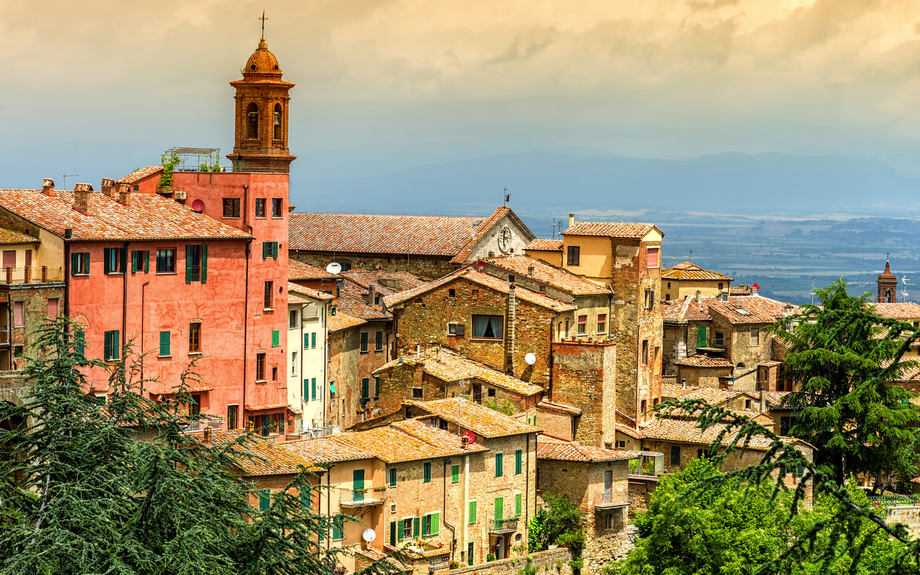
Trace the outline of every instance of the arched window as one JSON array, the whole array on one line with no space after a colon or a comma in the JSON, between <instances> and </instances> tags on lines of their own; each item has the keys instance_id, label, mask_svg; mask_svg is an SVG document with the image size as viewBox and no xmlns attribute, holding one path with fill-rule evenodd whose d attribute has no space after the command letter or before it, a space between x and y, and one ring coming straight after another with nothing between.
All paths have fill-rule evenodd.
<instances>
[{"instance_id":1,"label":"arched window","mask_svg":"<svg viewBox=\"0 0 920 575\"><path fill-rule=\"evenodd\" d=\"M247 126L246 130L247 138L252 139L257 139L258 135L259 111L258 106L254 103L250 103L247 109Z\"/></svg>"},{"instance_id":2,"label":"arched window","mask_svg":"<svg viewBox=\"0 0 920 575\"><path fill-rule=\"evenodd\" d=\"M276 104L274 107L273 118L273 139L283 139L282 124L282 108L280 104Z\"/></svg>"},{"instance_id":3,"label":"arched window","mask_svg":"<svg viewBox=\"0 0 920 575\"><path fill-rule=\"evenodd\" d=\"M885 303L890 303L892 302L891 295L891 290L886 290L885 295Z\"/></svg>"}]
</instances>

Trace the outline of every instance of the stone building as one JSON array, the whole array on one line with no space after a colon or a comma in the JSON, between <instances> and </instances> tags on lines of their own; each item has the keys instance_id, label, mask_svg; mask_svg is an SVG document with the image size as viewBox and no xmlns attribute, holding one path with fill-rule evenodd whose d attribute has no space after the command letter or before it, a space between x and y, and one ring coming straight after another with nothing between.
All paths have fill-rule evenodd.
<instances>
[{"instance_id":1,"label":"stone building","mask_svg":"<svg viewBox=\"0 0 920 575\"><path fill-rule=\"evenodd\" d=\"M704 269L688 261L675 265L661 273L662 291L662 297L663 301L682 300L687 296L716 297L729 293L732 278L720 273Z\"/></svg>"},{"instance_id":2,"label":"stone building","mask_svg":"<svg viewBox=\"0 0 920 575\"><path fill-rule=\"evenodd\" d=\"M354 268L387 271L406 271L423 278L438 278L453 271L465 263L498 254L519 253L536 237L509 207L501 207L487 217L468 217L311 213L293 213L289 246L291 258L323 268L333 262L339 263L344 271Z\"/></svg>"}]
</instances>

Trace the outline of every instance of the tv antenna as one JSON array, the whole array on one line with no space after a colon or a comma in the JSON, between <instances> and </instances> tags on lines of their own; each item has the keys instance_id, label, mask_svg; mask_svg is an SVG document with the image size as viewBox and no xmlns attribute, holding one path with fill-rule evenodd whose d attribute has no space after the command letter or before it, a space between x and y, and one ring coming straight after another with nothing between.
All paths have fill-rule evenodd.
<instances>
[{"instance_id":1,"label":"tv antenna","mask_svg":"<svg viewBox=\"0 0 920 575\"><path fill-rule=\"evenodd\" d=\"M509 201L510 203L510 195L507 191L507 187L505 186L503 190L503 196L504 200L503 202L503 206L506 206Z\"/></svg>"},{"instance_id":2,"label":"tv antenna","mask_svg":"<svg viewBox=\"0 0 920 575\"><path fill-rule=\"evenodd\" d=\"M688 261L692 261L692 255L694 252L693 250L689 250Z\"/></svg>"},{"instance_id":3,"label":"tv antenna","mask_svg":"<svg viewBox=\"0 0 920 575\"><path fill-rule=\"evenodd\" d=\"M552 239L555 240L556 228L557 223L555 218L553 218L552 229Z\"/></svg>"},{"instance_id":4,"label":"tv antenna","mask_svg":"<svg viewBox=\"0 0 920 575\"><path fill-rule=\"evenodd\" d=\"M907 290L908 281L909 281L907 276L903 276L901 280L902 286L902 291L901 295L905 300L905 302L907 302L909 297L909 294Z\"/></svg>"},{"instance_id":5,"label":"tv antenna","mask_svg":"<svg viewBox=\"0 0 920 575\"><path fill-rule=\"evenodd\" d=\"M63 180L62 185L62 189L65 190L67 189L66 184L66 178L69 177L77 177L80 175L78 174L72 174L68 175L63 173L62 178Z\"/></svg>"}]
</instances>

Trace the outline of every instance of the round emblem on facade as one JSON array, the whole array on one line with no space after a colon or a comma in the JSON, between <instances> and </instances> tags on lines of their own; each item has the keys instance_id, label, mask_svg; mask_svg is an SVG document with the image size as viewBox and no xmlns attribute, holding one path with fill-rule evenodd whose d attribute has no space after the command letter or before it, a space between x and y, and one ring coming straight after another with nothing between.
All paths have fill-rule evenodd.
<instances>
[{"instance_id":1,"label":"round emblem on facade","mask_svg":"<svg viewBox=\"0 0 920 575\"><path fill-rule=\"evenodd\" d=\"M505 225L501 230L498 236L498 246L499 250L503 253L508 253L512 248L512 232L509 226Z\"/></svg>"}]
</instances>

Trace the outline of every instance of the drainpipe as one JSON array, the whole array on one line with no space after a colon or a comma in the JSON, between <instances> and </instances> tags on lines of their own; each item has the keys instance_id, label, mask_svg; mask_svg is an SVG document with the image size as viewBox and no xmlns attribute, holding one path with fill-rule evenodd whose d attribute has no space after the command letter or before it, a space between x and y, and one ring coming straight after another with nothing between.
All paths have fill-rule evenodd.
<instances>
[{"instance_id":1,"label":"drainpipe","mask_svg":"<svg viewBox=\"0 0 920 575\"><path fill-rule=\"evenodd\" d=\"M507 323L505 345L505 372L510 375L514 375L515 332L516 314L516 301L515 284L510 282L507 303L506 319Z\"/></svg>"},{"instance_id":2,"label":"drainpipe","mask_svg":"<svg viewBox=\"0 0 920 575\"><path fill-rule=\"evenodd\" d=\"M64 255L63 276L62 280L64 284L63 297L64 317L70 318L69 302L70 303L69 291L70 281L68 278L70 277L71 253L71 245L72 229L69 228L64 230ZM9 327L13 323L9 322Z\"/></svg>"},{"instance_id":3,"label":"drainpipe","mask_svg":"<svg viewBox=\"0 0 920 575\"><path fill-rule=\"evenodd\" d=\"M447 466L452 464L452 460L448 459L444 459L443 480L443 495L442 510L444 526L451 530L452 534L449 556L453 561L457 537L456 539L456 528L447 521L446 493L447 479Z\"/></svg>"},{"instance_id":4,"label":"drainpipe","mask_svg":"<svg viewBox=\"0 0 920 575\"><path fill-rule=\"evenodd\" d=\"M140 355L141 359L141 365L140 376L141 390L143 393L145 383L144 376L145 357L144 353L145 349L144 345L145 327L145 291L147 286L150 282L148 281L142 284L142 298L141 305L142 303L141 316L141 333L140 337L141 353Z\"/></svg>"},{"instance_id":5,"label":"drainpipe","mask_svg":"<svg viewBox=\"0 0 920 575\"><path fill-rule=\"evenodd\" d=\"M122 350L126 350L127 340L127 280L128 274L127 269L123 269L123 303L122 334ZM127 267L127 258L130 242L125 242L123 248L126 256L121 261L125 262L125 267ZM121 360L127 362L123 352L121 355ZM125 369L127 369L127 365L125 365Z\"/></svg>"},{"instance_id":6,"label":"drainpipe","mask_svg":"<svg viewBox=\"0 0 920 575\"><path fill-rule=\"evenodd\" d=\"M304 344L304 318L303 314L306 307L304 304L300 310L300 316L299 320L300 334L298 346L301 346L300 359L299 379L302 380L297 384L300 386L301 396L301 436L303 433L306 398L305 399L306 389L304 366L304 359L306 347ZM288 346L290 346L290 342L288 342Z\"/></svg>"},{"instance_id":7,"label":"drainpipe","mask_svg":"<svg viewBox=\"0 0 920 575\"><path fill-rule=\"evenodd\" d=\"M531 434L526 434L526 447L527 457L525 483L525 517L524 540L524 544L529 545L529 498L530 488L529 490L530 482L530 442Z\"/></svg>"},{"instance_id":8,"label":"drainpipe","mask_svg":"<svg viewBox=\"0 0 920 575\"><path fill-rule=\"evenodd\" d=\"M468 548L468 542L469 536L468 532L469 516L469 478L470 464L469 455L464 455L464 474L463 497L461 505L461 526L462 524L461 554L465 553ZM467 557L468 563L471 558ZM458 429L459 432L459 424Z\"/></svg>"}]
</instances>

